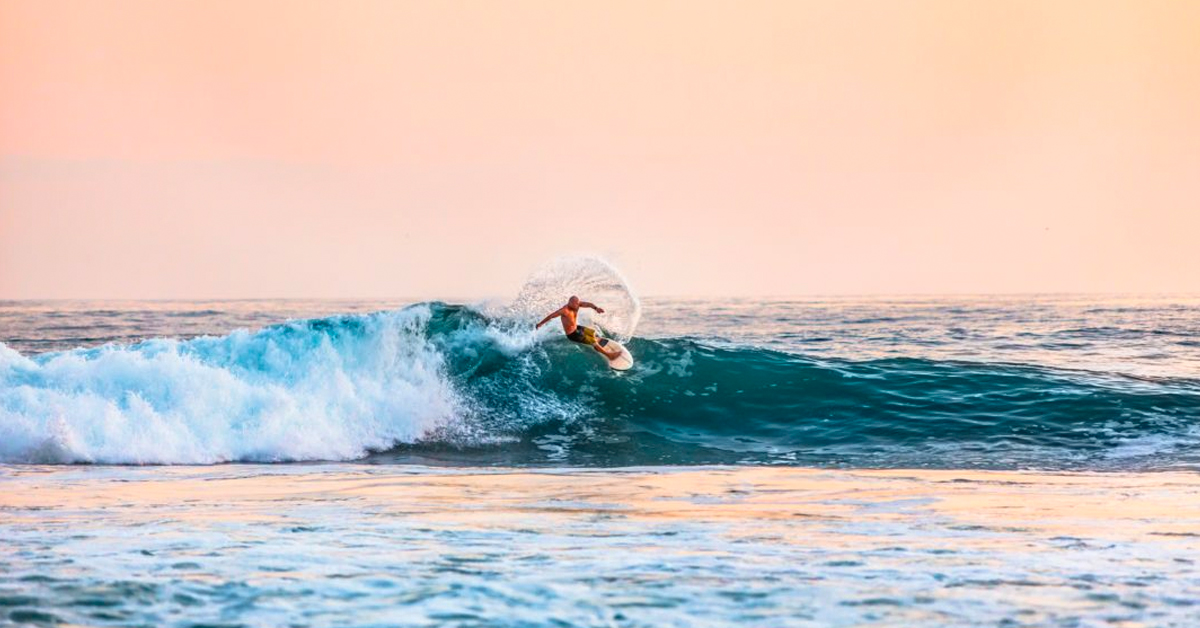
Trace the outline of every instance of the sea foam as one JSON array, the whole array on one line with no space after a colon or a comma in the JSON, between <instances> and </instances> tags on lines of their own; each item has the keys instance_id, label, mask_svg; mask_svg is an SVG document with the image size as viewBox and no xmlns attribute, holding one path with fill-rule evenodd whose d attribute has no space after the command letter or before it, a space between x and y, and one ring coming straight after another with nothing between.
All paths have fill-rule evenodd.
<instances>
[{"instance_id":1,"label":"sea foam","mask_svg":"<svg viewBox=\"0 0 1200 628\"><path fill-rule=\"evenodd\" d=\"M367 452L417 440L460 416L462 401L444 376L442 356L424 336L431 307L422 305L395 312L290 323L252 332L243 330L221 337L203 337L190 340L157 339L130 346L113 345L26 357L0 345L0 460L8 462L197 463L359 458Z\"/></svg>"}]
</instances>

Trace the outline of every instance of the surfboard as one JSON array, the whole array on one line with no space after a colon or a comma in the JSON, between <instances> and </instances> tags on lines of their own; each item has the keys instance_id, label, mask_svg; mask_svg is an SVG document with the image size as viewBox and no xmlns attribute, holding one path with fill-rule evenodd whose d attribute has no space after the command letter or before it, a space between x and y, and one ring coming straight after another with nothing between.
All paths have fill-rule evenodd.
<instances>
[{"instance_id":1,"label":"surfboard","mask_svg":"<svg viewBox=\"0 0 1200 628\"><path fill-rule=\"evenodd\" d=\"M599 340L600 345L606 349L618 348L622 353L616 359L609 360L602 355L600 357L605 358L611 368L615 370L622 371L630 369L634 364L633 358L630 352L620 343L614 340L603 338Z\"/></svg>"}]
</instances>

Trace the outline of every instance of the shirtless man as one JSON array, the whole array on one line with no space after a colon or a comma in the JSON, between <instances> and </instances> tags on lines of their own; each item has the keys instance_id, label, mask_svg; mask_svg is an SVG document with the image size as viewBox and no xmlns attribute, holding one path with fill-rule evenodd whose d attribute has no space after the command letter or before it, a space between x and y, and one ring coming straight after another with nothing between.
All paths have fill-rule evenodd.
<instances>
[{"instance_id":1,"label":"shirtless man","mask_svg":"<svg viewBox=\"0 0 1200 628\"><path fill-rule=\"evenodd\" d=\"M577 324L578 311L582 307L590 308L599 313L604 313L603 309L589 302L583 302L576 296L571 296L567 304L547 316L535 326L535 330L556 317L560 317L564 332L569 340L590 346L610 360L614 360L621 355L621 351L617 349L606 349L607 340L597 337L595 329Z\"/></svg>"}]
</instances>

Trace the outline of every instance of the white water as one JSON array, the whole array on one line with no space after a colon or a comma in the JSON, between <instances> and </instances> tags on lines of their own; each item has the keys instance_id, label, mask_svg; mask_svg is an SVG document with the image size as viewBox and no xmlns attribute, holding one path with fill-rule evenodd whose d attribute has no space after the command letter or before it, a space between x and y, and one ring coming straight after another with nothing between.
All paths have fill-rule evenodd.
<instances>
[{"instance_id":1,"label":"white water","mask_svg":"<svg viewBox=\"0 0 1200 628\"><path fill-rule=\"evenodd\" d=\"M254 332L238 331L223 337L204 337L186 341L158 339L131 346L112 345L25 357L0 344L0 462L205 463L228 461L347 460L402 442L411 442L459 417L461 402L442 372L442 357L422 335L431 311L424 305L400 311L343 318L321 331L303 321Z\"/></svg>"}]
</instances>

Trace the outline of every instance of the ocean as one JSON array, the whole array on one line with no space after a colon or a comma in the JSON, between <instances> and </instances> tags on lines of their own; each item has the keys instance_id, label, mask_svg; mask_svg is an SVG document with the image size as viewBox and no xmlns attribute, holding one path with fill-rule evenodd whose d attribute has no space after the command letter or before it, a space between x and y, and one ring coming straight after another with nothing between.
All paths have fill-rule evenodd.
<instances>
[{"instance_id":1,"label":"ocean","mask_svg":"<svg viewBox=\"0 0 1200 628\"><path fill-rule=\"evenodd\" d=\"M608 309L588 321L625 342L638 362L630 372L611 372L597 354L564 340L555 322L535 333L532 324L566 297L552 281L535 282L508 301L0 301L0 624L133 626L1196 626L1200 612L1200 297L1185 295L866 297L747 299L637 299L619 281L595 272L590 281L568 286Z\"/></svg>"},{"instance_id":2,"label":"ocean","mask_svg":"<svg viewBox=\"0 0 1200 628\"><path fill-rule=\"evenodd\" d=\"M745 300L646 300L630 347L639 367L622 375L603 367L602 358L563 340L555 322L536 334L528 317L507 318L489 304L261 301L216 302L0 303L1 461L27 463L203 464L238 462L364 461L378 464L598 466L770 464L842 468L950 468L1081 470L1195 470L1200 459L1200 299L1182 298L1038 297Z\"/></svg>"}]
</instances>

